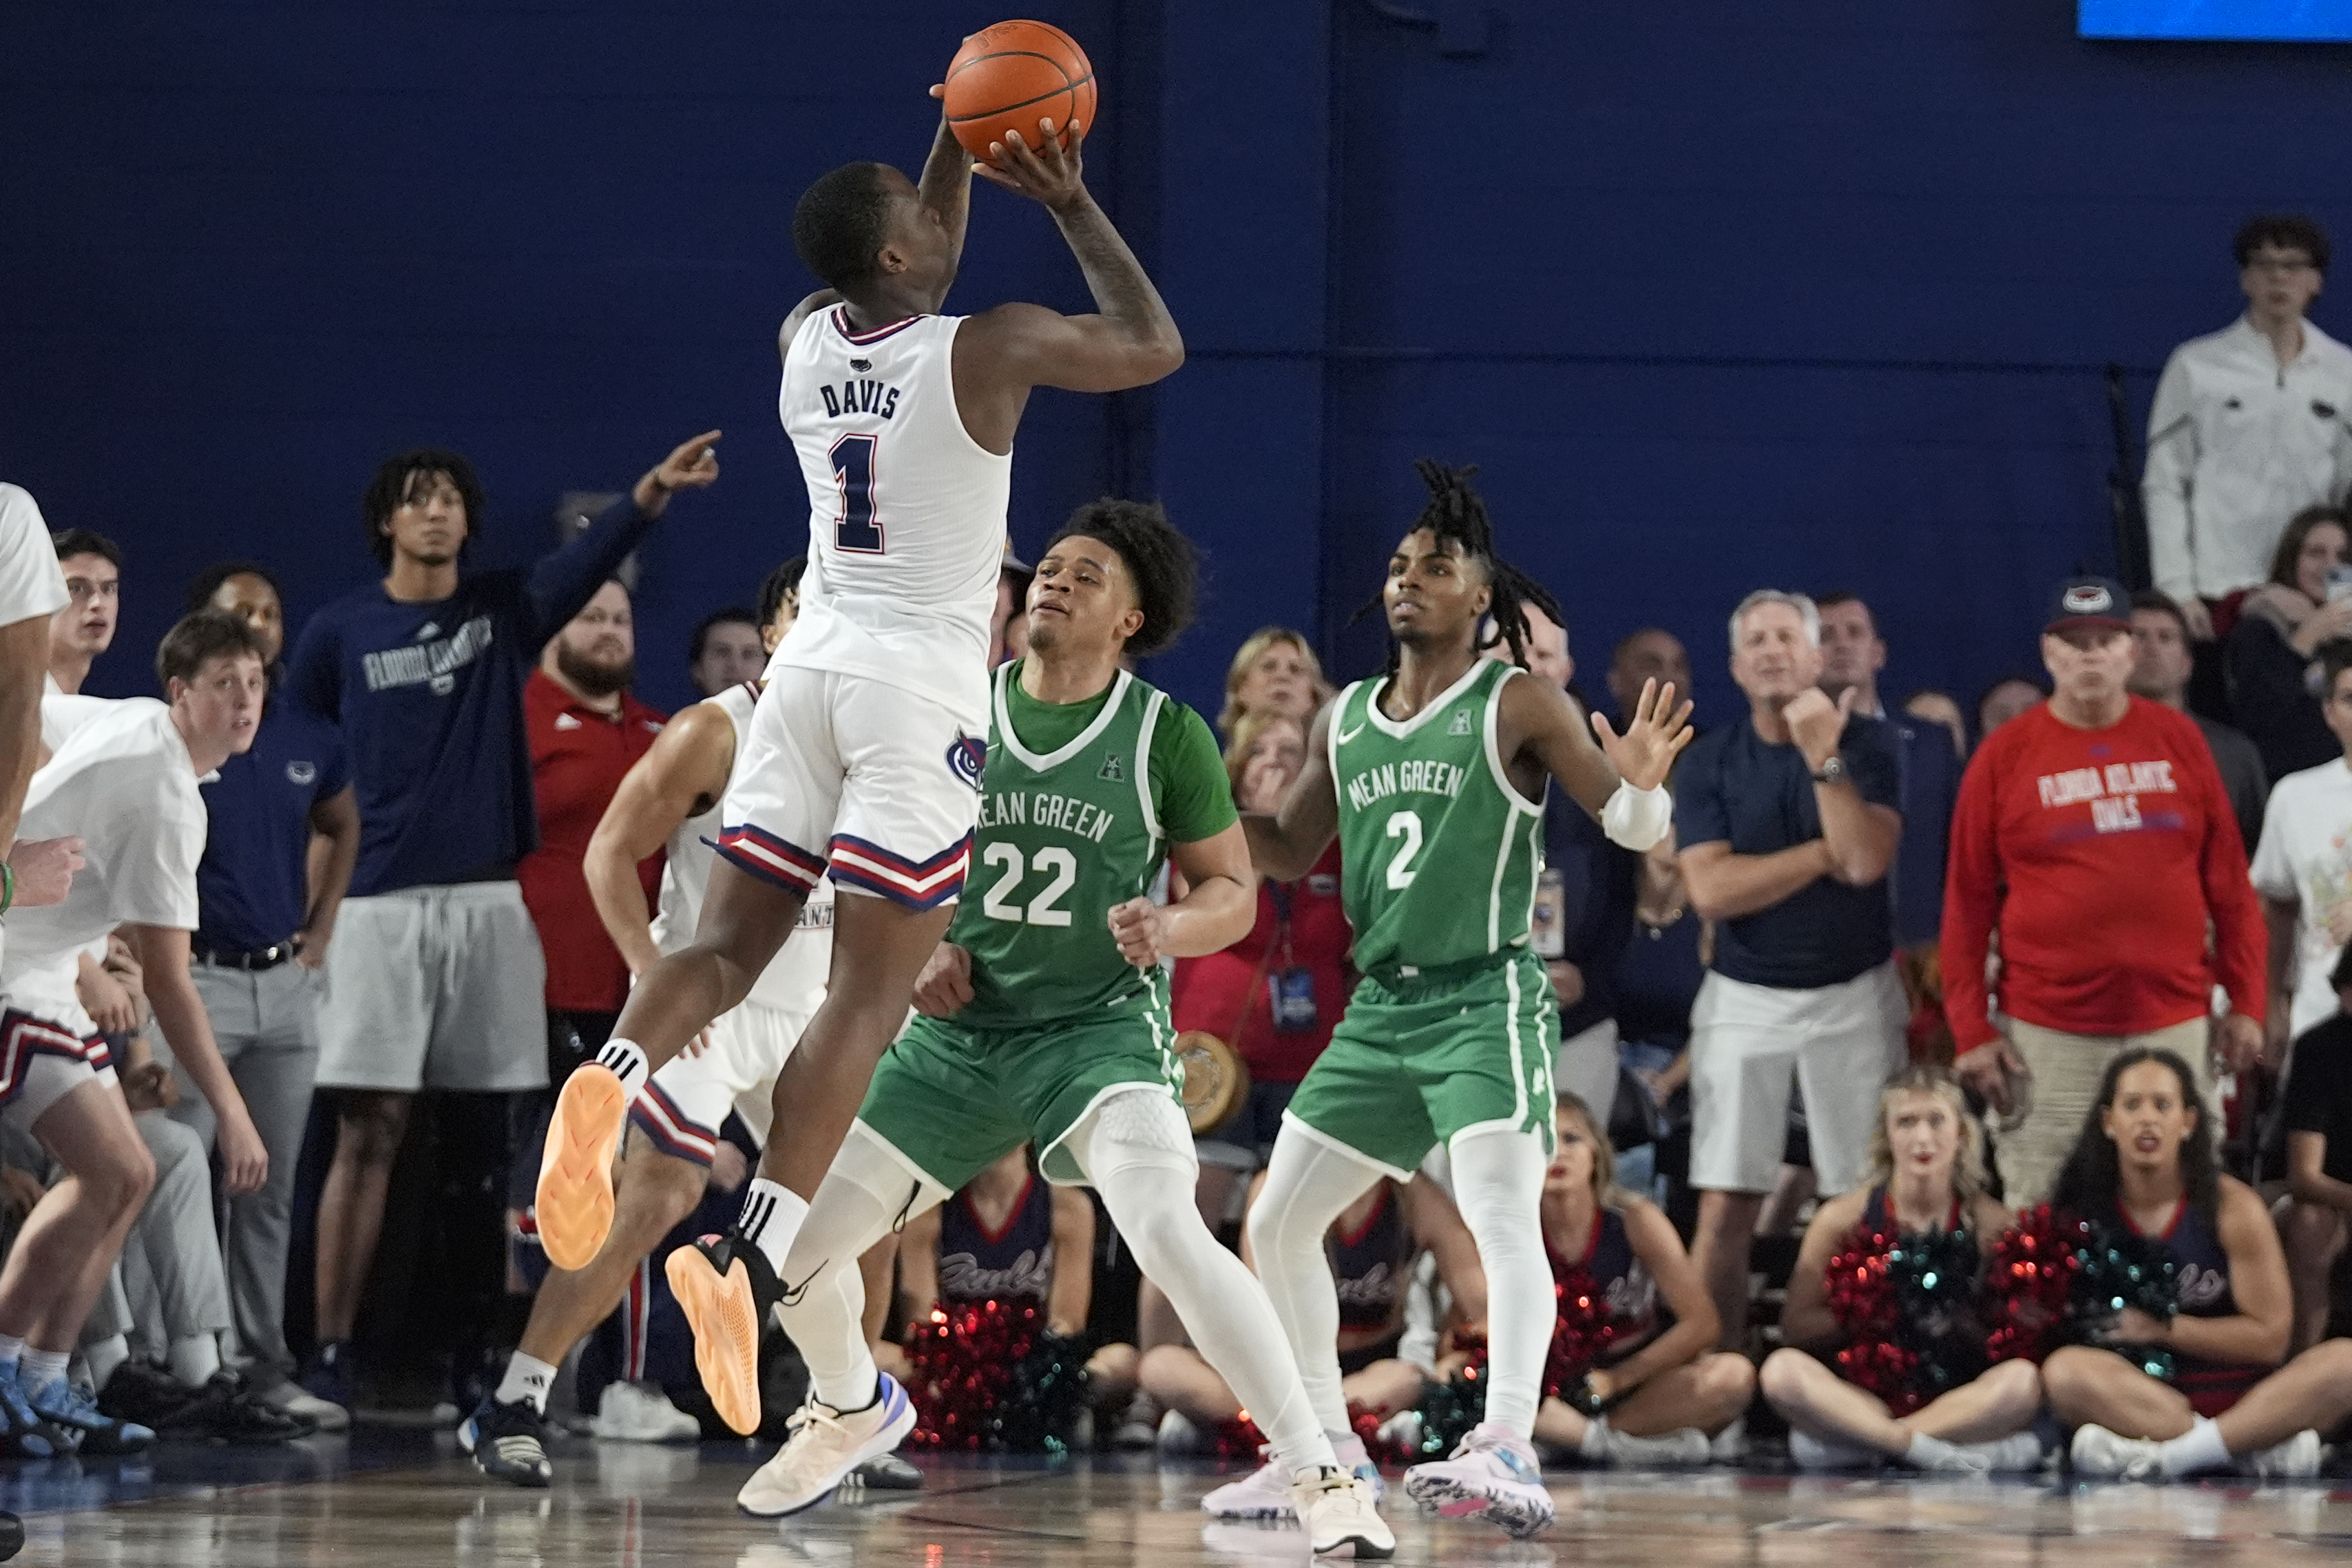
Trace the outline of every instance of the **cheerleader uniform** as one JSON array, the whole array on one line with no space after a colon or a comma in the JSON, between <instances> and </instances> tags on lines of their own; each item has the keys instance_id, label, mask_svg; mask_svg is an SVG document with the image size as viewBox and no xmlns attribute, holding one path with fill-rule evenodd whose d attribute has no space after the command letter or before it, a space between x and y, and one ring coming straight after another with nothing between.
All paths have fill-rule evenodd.
<instances>
[{"instance_id":1,"label":"cheerleader uniform","mask_svg":"<svg viewBox=\"0 0 2352 1568\"><path fill-rule=\"evenodd\" d=\"M967 1187L941 1207L938 1247L938 1291L942 1304L971 1305L992 1300L1043 1307L1050 1296L1054 1268L1052 1192L1033 1170L1002 1228L992 1231L979 1218Z\"/></svg>"},{"instance_id":2,"label":"cheerleader uniform","mask_svg":"<svg viewBox=\"0 0 2352 1568\"><path fill-rule=\"evenodd\" d=\"M2212 1224L2184 1196L2168 1227L2158 1236L2175 1264L2179 1315L2219 1319L2237 1315L2228 1259ZM2167 1381L2189 1398L2197 1414L2215 1417L2231 1407L2274 1367L2210 1361L2175 1352L2173 1374ZM2142 1233L2118 1201L2116 1211L2124 1226L2138 1236Z\"/></svg>"},{"instance_id":3,"label":"cheerleader uniform","mask_svg":"<svg viewBox=\"0 0 2352 1568\"><path fill-rule=\"evenodd\" d=\"M1335 1225L1326 1241L1337 1289L1341 1334L1378 1332L1380 1338L1351 1350L1342 1349L1339 1358L1343 1376L1396 1356L1403 1331L1404 1306L1415 1249L1392 1186L1384 1182L1372 1212L1353 1234Z\"/></svg>"},{"instance_id":4,"label":"cheerleader uniform","mask_svg":"<svg viewBox=\"0 0 2352 1568\"><path fill-rule=\"evenodd\" d=\"M1595 1308L1605 1320L1614 1322L1618 1330L1602 1364L1613 1364L1636 1351L1659 1331L1656 1284L1632 1249L1622 1213L1612 1206L1599 1208L1581 1258L1568 1260L1546 1240L1546 1250L1557 1291L1579 1272L1591 1282ZM1556 1321L1555 1342L1571 1331L1589 1332L1590 1324L1570 1324L1566 1315L1576 1308L1560 1291L1560 1318ZM1579 1366L1560 1368L1561 1375L1571 1378L1591 1368Z\"/></svg>"}]
</instances>

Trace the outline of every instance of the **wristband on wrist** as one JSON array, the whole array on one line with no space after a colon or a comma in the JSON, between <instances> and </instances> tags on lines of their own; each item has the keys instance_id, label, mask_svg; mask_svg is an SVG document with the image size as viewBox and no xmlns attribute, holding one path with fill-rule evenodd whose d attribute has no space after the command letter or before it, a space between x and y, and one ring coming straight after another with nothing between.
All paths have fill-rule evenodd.
<instances>
[{"instance_id":1,"label":"wristband on wrist","mask_svg":"<svg viewBox=\"0 0 2352 1568\"><path fill-rule=\"evenodd\" d=\"M5 914L14 904L16 888L13 867L4 861L0 861L0 914Z\"/></svg>"}]
</instances>

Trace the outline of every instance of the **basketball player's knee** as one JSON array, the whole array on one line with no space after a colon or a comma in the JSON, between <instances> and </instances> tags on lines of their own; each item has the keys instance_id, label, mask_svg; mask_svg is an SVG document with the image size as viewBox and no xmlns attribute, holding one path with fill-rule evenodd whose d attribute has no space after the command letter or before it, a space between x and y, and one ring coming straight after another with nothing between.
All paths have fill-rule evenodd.
<instances>
[{"instance_id":1,"label":"basketball player's knee","mask_svg":"<svg viewBox=\"0 0 2352 1568\"><path fill-rule=\"evenodd\" d=\"M126 1128L121 1137L106 1139L83 1165L70 1173L108 1225L125 1220L142 1208L153 1190L159 1176L155 1160L143 1143Z\"/></svg>"},{"instance_id":2,"label":"basketball player's knee","mask_svg":"<svg viewBox=\"0 0 2352 1568\"><path fill-rule=\"evenodd\" d=\"M632 1229L651 1232L648 1245L695 1212L708 1182L708 1167L688 1159L661 1152L646 1142L634 1136L620 1169L620 1179L616 1193L616 1209Z\"/></svg>"}]
</instances>

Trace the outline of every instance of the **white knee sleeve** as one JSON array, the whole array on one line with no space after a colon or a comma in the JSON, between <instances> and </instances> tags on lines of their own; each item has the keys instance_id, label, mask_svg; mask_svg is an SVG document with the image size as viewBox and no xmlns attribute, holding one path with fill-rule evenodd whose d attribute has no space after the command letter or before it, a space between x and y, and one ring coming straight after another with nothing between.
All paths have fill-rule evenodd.
<instances>
[{"instance_id":1,"label":"white knee sleeve","mask_svg":"<svg viewBox=\"0 0 2352 1568\"><path fill-rule=\"evenodd\" d=\"M808 1364L814 1397L838 1408L856 1408L873 1396L877 1373L863 1331L864 1292L858 1260L878 1239L943 1200L947 1190L913 1174L870 1129L855 1123L813 1201L780 1274L788 1294L779 1310L786 1330Z\"/></svg>"},{"instance_id":2,"label":"white knee sleeve","mask_svg":"<svg viewBox=\"0 0 2352 1568\"><path fill-rule=\"evenodd\" d=\"M1269 1160L1267 1179L1246 1221L1255 1265L1298 1366L1302 1383L1325 1431L1343 1433L1349 1429L1338 1351L1339 1304L1325 1244L1326 1233L1348 1206L1384 1176L1377 1167L1285 1124Z\"/></svg>"},{"instance_id":3,"label":"white knee sleeve","mask_svg":"<svg viewBox=\"0 0 2352 1568\"><path fill-rule=\"evenodd\" d=\"M1489 1366L1486 1416L1523 1438L1530 1437L1540 1394L1541 1375L1553 1333L1556 1304L1541 1230L1539 1202L1548 1162L1538 1134L1514 1131L1486 1133L1457 1140L1452 1146L1456 1203L1476 1246L1487 1282Z\"/></svg>"},{"instance_id":4,"label":"white knee sleeve","mask_svg":"<svg viewBox=\"0 0 2352 1568\"><path fill-rule=\"evenodd\" d=\"M1223 1377L1284 1463L1293 1468L1333 1463L1329 1438L1299 1382L1278 1322L1256 1278L1211 1235L1192 1199L1194 1162L1188 1128L1172 1099L1146 1089L1107 1100L1073 1135L1070 1145L1145 1274L1166 1293L1204 1360Z\"/></svg>"}]
</instances>

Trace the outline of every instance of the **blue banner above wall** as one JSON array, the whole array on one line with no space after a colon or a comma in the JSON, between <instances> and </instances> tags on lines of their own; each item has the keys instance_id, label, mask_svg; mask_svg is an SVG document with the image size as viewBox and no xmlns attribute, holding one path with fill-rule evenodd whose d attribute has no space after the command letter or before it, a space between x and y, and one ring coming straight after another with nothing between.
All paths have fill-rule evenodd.
<instances>
[{"instance_id":1,"label":"blue banner above wall","mask_svg":"<svg viewBox=\"0 0 2352 1568\"><path fill-rule=\"evenodd\" d=\"M2079 32L2084 37L2311 42L2352 42L2352 0L2080 0Z\"/></svg>"}]
</instances>

